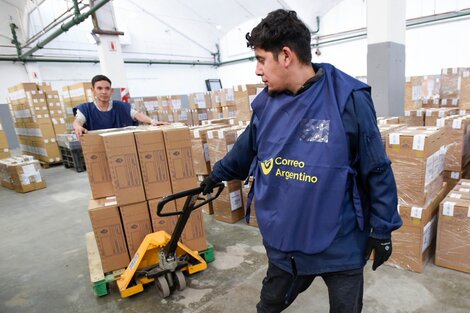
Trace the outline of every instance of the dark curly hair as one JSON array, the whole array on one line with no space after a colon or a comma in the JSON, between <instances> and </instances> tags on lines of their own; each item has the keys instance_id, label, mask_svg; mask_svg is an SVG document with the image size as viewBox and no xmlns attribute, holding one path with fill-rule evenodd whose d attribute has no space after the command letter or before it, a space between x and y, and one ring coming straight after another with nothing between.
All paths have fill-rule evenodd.
<instances>
[{"instance_id":1,"label":"dark curly hair","mask_svg":"<svg viewBox=\"0 0 470 313\"><path fill-rule=\"evenodd\" d=\"M247 46L253 49L260 48L266 51L273 53L276 59L283 47L287 46L296 53L301 63L310 64L312 56L311 47L311 35L309 30L305 24L298 18L296 12L282 9L278 9L269 13L259 24L252 29L251 33L246 33Z\"/></svg>"}]
</instances>

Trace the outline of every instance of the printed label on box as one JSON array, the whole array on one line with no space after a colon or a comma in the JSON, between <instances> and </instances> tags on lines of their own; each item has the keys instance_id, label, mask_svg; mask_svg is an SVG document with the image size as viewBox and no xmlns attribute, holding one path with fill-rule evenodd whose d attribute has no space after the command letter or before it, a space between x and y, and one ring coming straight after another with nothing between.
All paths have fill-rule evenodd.
<instances>
[{"instance_id":1,"label":"printed label on box","mask_svg":"<svg viewBox=\"0 0 470 313\"><path fill-rule=\"evenodd\" d=\"M232 192L231 191L230 196L231 210L234 211L238 209L242 206L241 193L240 189Z\"/></svg>"},{"instance_id":2,"label":"printed label on box","mask_svg":"<svg viewBox=\"0 0 470 313\"><path fill-rule=\"evenodd\" d=\"M434 154L427 158L426 163L425 185L426 186L430 183L437 177L439 176L444 169L445 163L445 149L443 150L439 149L441 150L436 151Z\"/></svg>"},{"instance_id":3,"label":"printed label on box","mask_svg":"<svg viewBox=\"0 0 470 313\"><path fill-rule=\"evenodd\" d=\"M461 198L461 194L451 193L449 196L449 197L454 198L460 199Z\"/></svg>"},{"instance_id":4,"label":"printed label on box","mask_svg":"<svg viewBox=\"0 0 470 313\"><path fill-rule=\"evenodd\" d=\"M389 135L389 140L390 144L392 144L396 145L400 144L400 134L396 133L392 133L390 134Z\"/></svg>"},{"instance_id":5,"label":"printed label on box","mask_svg":"<svg viewBox=\"0 0 470 313\"><path fill-rule=\"evenodd\" d=\"M443 203L443 209L442 214L446 216L453 216L454 214L454 208L456 203L455 202L451 202L447 201Z\"/></svg>"},{"instance_id":6,"label":"printed label on box","mask_svg":"<svg viewBox=\"0 0 470 313\"><path fill-rule=\"evenodd\" d=\"M451 179L459 179L460 177L460 172L451 172Z\"/></svg>"},{"instance_id":7,"label":"printed label on box","mask_svg":"<svg viewBox=\"0 0 470 313\"><path fill-rule=\"evenodd\" d=\"M413 145L412 149L415 150L424 151L424 148L426 136L423 134L419 134L414 136L413 137Z\"/></svg>"},{"instance_id":8,"label":"printed label on box","mask_svg":"<svg viewBox=\"0 0 470 313\"><path fill-rule=\"evenodd\" d=\"M412 207L411 210L410 215L411 217L420 219L422 218L422 214L423 208L419 207Z\"/></svg>"},{"instance_id":9,"label":"printed label on box","mask_svg":"<svg viewBox=\"0 0 470 313\"><path fill-rule=\"evenodd\" d=\"M206 143L203 144L204 157L206 162L209 162L210 161L209 152L209 145Z\"/></svg>"},{"instance_id":10,"label":"printed label on box","mask_svg":"<svg viewBox=\"0 0 470 313\"><path fill-rule=\"evenodd\" d=\"M426 224L426 225L423 230L423 237L422 252L424 252L430 245L435 236L436 232L436 222L437 220L435 215L432 220Z\"/></svg>"}]
</instances>

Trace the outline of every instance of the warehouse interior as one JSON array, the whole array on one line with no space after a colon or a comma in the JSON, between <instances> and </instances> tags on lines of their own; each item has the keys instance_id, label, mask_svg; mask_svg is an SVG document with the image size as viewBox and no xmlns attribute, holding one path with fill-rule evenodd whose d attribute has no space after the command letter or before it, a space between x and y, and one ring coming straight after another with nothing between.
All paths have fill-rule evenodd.
<instances>
[{"instance_id":1,"label":"warehouse interior","mask_svg":"<svg viewBox=\"0 0 470 313\"><path fill-rule=\"evenodd\" d=\"M393 169L398 190L398 210L404 225L392 235L394 255L374 272L370 259L365 268L363 313L470 312L470 84L470 0L368 0L259 0L200 1L102 0L0 0L0 208L0 247L1 255L0 312L256 312L263 280L269 263L256 220L255 203L251 212L245 209L252 180L226 182L222 196L194 212L180 240L199 256L208 268L185 276L186 287L163 298L157 282L145 284L143 290L128 297L120 291L118 284L132 267L144 236L175 225L175 218L159 219L156 206L164 196L196 187L209 174L215 162L225 157L251 121L253 99L265 88L260 77L255 74L256 60L252 49L247 47L245 35L270 12L277 9L294 10L311 31L312 63L330 63L346 73L371 86L378 128ZM169 126L90 132L79 142L73 133L74 109L81 103L94 101L90 78L101 73L112 79L112 99L127 102L133 109ZM329 312L328 291L320 277L285 312ZM134 161L125 158L124 170L116 160L131 153ZM175 201L174 210L180 212L185 202ZM134 182L133 188L123 189L123 180ZM104 230L119 229L109 237Z\"/></svg>"}]
</instances>

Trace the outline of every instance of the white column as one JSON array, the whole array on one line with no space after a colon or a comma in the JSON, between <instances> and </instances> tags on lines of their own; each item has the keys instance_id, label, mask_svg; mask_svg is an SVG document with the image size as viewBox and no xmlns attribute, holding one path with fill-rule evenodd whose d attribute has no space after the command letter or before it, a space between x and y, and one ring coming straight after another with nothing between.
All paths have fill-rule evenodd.
<instances>
[{"instance_id":1,"label":"white column","mask_svg":"<svg viewBox=\"0 0 470 313\"><path fill-rule=\"evenodd\" d=\"M102 74L107 76L111 79L113 88L127 88L128 86L125 70L120 41L118 35L103 35L99 35L98 52ZM96 15L100 29L107 31L117 31L117 27L115 21L113 3L109 2L96 12Z\"/></svg>"},{"instance_id":2,"label":"white column","mask_svg":"<svg viewBox=\"0 0 470 313\"><path fill-rule=\"evenodd\" d=\"M406 0L367 0L367 38L368 44L367 67L367 79L368 83L372 88L372 95L378 116L390 116L403 115L404 107L405 65L405 43L406 21Z\"/></svg>"}]
</instances>

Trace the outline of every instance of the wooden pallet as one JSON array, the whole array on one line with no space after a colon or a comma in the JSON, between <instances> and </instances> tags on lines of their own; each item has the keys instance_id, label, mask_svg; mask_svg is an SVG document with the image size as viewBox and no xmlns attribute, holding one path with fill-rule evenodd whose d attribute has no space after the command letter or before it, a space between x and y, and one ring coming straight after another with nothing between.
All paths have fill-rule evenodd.
<instances>
[{"instance_id":1,"label":"wooden pallet","mask_svg":"<svg viewBox=\"0 0 470 313\"><path fill-rule=\"evenodd\" d=\"M39 162L40 164L43 169L47 169L54 166L58 166L63 164L62 161L58 162L54 162L52 163L46 162L39 160Z\"/></svg>"},{"instance_id":2,"label":"wooden pallet","mask_svg":"<svg viewBox=\"0 0 470 313\"><path fill-rule=\"evenodd\" d=\"M88 259L90 278L95 294L100 297L108 294L108 283L112 282L118 279L125 269L116 270L110 273L104 273L99 253L94 234L93 232L88 232L90 233L86 233L86 239Z\"/></svg>"}]
</instances>

